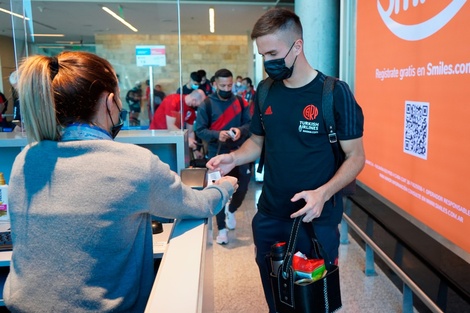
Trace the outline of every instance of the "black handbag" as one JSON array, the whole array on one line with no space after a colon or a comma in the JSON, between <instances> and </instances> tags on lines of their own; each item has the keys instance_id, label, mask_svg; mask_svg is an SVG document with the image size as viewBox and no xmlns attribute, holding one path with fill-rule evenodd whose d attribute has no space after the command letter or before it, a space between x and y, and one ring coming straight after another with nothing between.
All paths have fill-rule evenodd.
<instances>
[{"instance_id":1,"label":"black handbag","mask_svg":"<svg viewBox=\"0 0 470 313\"><path fill-rule=\"evenodd\" d=\"M206 168L206 163L207 163L209 159L207 156L207 151L204 143L196 145L200 146L200 150L203 155L203 157L201 158L196 158L194 154L195 152L194 150L190 149L189 156L190 154L190 164L189 162L190 167L197 168Z\"/></svg>"},{"instance_id":2,"label":"black handbag","mask_svg":"<svg viewBox=\"0 0 470 313\"><path fill-rule=\"evenodd\" d=\"M277 313L316 313L320 312L325 313L331 313L339 310L342 306L340 290L339 271L338 266L330 263L327 255L316 237L312 225L310 234L316 250L325 261L326 275L320 279L312 282L304 280L294 281L294 271L292 267L292 262L298 230L302 217L297 217L293 224L289 241L282 265L278 267L277 276L271 272L271 282Z\"/></svg>"}]
</instances>

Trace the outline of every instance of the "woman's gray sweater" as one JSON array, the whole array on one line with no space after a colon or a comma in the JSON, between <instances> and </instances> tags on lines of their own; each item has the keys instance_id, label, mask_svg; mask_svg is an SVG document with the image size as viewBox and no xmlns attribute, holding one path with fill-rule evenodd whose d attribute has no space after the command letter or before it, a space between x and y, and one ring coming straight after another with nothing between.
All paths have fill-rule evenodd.
<instances>
[{"instance_id":1,"label":"woman's gray sweater","mask_svg":"<svg viewBox=\"0 0 470 313\"><path fill-rule=\"evenodd\" d=\"M179 176L147 149L134 145L105 140L63 142L43 141L27 147L18 155L14 163L9 184L11 227L14 247L10 271L4 290L5 305L13 312L143 312L154 280L151 215L169 218L200 218L209 217L219 212L233 192L233 187L227 182L198 191L182 184Z\"/></svg>"}]
</instances>

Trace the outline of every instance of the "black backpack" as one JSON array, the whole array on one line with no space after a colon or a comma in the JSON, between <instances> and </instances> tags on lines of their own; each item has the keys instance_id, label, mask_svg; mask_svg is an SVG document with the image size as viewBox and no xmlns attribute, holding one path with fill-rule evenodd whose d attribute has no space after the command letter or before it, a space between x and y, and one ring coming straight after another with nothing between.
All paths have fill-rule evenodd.
<instances>
[{"instance_id":1,"label":"black backpack","mask_svg":"<svg viewBox=\"0 0 470 313\"><path fill-rule=\"evenodd\" d=\"M331 146L335 157L336 169L338 169L345 160L345 155L338 141L336 133L336 126L334 116L334 110L333 91L337 78L329 76L326 76L323 86L322 95L322 105L323 117ZM272 79L268 77L259 84L257 92L258 96L258 104L260 111L260 117L264 129L263 115L264 107L264 101L265 101L273 81ZM355 179L341 190L343 196L348 196L355 193L356 185L356 181ZM259 164L257 172L261 174L264 163L265 155L265 147L263 143Z\"/></svg>"}]
</instances>

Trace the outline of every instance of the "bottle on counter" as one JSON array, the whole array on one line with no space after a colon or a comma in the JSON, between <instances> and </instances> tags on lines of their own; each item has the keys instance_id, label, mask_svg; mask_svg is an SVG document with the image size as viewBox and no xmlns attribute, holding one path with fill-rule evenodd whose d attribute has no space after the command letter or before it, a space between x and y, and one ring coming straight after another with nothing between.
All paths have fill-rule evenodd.
<instances>
[{"instance_id":1,"label":"bottle on counter","mask_svg":"<svg viewBox=\"0 0 470 313\"><path fill-rule=\"evenodd\" d=\"M9 221L9 216L8 197L8 186L6 183L3 173L0 172L0 222L3 221Z\"/></svg>"}]
</instances>

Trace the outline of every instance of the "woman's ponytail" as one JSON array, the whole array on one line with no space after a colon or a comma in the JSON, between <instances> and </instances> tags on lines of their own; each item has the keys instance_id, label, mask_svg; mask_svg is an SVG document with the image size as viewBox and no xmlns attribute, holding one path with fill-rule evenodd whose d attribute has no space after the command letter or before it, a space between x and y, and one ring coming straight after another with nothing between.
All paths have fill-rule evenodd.
<instances>
[{"instance_id":1,"label":"woman's ponytail","mask_svg":"<svg viewBox=\"0 0 470 313\"><path fill-rule=\"evenodd\" d=\"M21 110L27 135L30 141L37 141L48 140L57 141L60 137L60 130L57 123L56 110L54 100L54 91L52 86L53 80L57 75L60 67L58 59L54 57L38 56L40 55L27 58L20 67L19 72L18 90Z\"/></svg>"}]
</instances>

